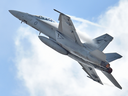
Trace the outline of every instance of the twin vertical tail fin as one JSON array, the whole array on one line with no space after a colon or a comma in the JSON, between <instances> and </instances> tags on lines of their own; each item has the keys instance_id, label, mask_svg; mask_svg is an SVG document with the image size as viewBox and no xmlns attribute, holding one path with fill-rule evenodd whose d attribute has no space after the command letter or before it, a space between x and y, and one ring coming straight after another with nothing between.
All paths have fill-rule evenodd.
<instances>
[{"instance_id":1,"label":"twin vertical tail fin","mask_svg":"<svg viewBox=\"0 0 128 96\"><path fill-rule=\"evenodd\" d=\"M98 50L103 51L107 46L113 39L113 37L108 34L105 34L101 36L94 39L92 40L96 43ZM117 53L108 53L104 54L106 55L106 60L109 62L111 62L122 57L122 56Z\"/></svg>"},{"instance_id":2,"label":"twin vertical tail fin","mask_svg":"<svg viewBox=\"0 0 128 96\"><path fill-rule=\"evenodd\" d=\"M104 35L98 37L92 40L96 43L96 44L98 48L98 50L103 51L107 46L113 39L113 37L108 34L104 34Z\"/></svg>"}]
</instances>

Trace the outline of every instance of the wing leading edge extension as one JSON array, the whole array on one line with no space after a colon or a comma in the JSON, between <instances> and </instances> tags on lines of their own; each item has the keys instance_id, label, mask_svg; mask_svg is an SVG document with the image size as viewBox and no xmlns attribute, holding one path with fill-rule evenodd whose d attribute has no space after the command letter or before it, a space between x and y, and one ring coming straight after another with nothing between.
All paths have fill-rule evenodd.
<instances>
[{"instance_id":1,"label":"wing leading edge extension","mask_svg":"<svg viewBox=\"0 0 128 96\"><path fill-rule=\"evenodd\" d=\"M71 19L70 18L70 17L54 9L56 11L59 13L60 13L59 19L60 23L59 21L58 31L65 35L66 36L71 39L75 42L82 46L82 44L77 34L74 26Z\"/></svg>"},{"instance_id":2,"label":"wing leading edge extension","mask_svg":"<svg viewBox=\"0 0 128 96\"><path fill-rule=\"evenodd\" d=\"M93 80L103 85L103 84L100 79L95 70L93 67L89 67L84 64L80 63L79 63L83 68L83 70L90 76L86 76Z\"/></svg>"}]
</instances>

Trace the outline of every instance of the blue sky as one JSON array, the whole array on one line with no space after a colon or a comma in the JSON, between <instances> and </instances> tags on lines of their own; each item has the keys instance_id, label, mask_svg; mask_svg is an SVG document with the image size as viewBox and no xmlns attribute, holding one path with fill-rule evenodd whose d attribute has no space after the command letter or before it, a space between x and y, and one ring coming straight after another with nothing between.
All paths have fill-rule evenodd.
<instances>
[{"instance_id":1,"label":"blue sky","mask_svg":"<svg viewBox=\"0 0 128 96\"><path fill-rule=\"evenodd\" d=\"M58 16L59 14L53 11L54 8L59 10L62 12L72 16L76 16L77 18L81 18L101 25L104 27L106 24L108 29L96 28L92 25L90 27L88 23L86 28L80 28L80 26L84 26L76 23L75 24L79 29L83 31L86 30L86 31L89 35L92 34L88 32L96 32L94 33L95 35L94 36L100 35L100 33L104 34L104 32L107 32L113 35L117 38L122 35L123 37L127 36L127 32L124 30L125 28L121 27L120 29L116 30L118 26L118 22L116 23L115 23L116 17L113 17L115 18L111 20L111 16L112 12L118 13L117 9L120 8L121 4L127 4L127 0L116 0L81 0L77 1L71 0L63 0L65 1L55 0L54 2L50 0L45 1L41 0L18 0L20 1L14 0L9 1L7 0L1 0L0 3L1 4L0 9L0 23L0 37L1 35L0 42L1 47L0 50L0 78L1 76L0 83L0 95L3 96L36 96L34 95L39 96L43 95L40 92L41 89L37 90L37 92L33 93L31 93L31 89L29 85L26 85L27 81L24 81L27 79L22 78L18 75L20 71L19 70L19 66L20 64L16 62L18 57L17 57L19 53L17 53L18 48L15 43L17 38L20 38L19 41L21 40L20 34L23 34L17 32L23 32L20 30L27 30L28 34L30 34L29 32L36 34L38 34L38 32L24 24L21 24L20 21L13 16L7 11L10 10L17 10L25 12L36 15L42 15L47 16L51 18L56 21L58 20ZM112 46L112 51L119 51L123 54L125 52L121 51L121 47L117 46L118 44L116 43L122 42L128 40L126 39L115 39L115 42L111 44L111 47L108 47L108 51L109 49L110 51ZM26 48L32 48L26 44L25 40L27 41L25 36L23 41L22 39L22 45L20 45L26 51L22 50L24 52L28 52L30 51ZM75 78L79 77L79 74L76 75L77 71L71 68L73 73L74 71L76 77ZM118 21L121 22L123 27L126 24L122 22L126 21L122 19L121 19ZM127 50L126 47L127 49L126 43L121 43L125 50ZM49 94L46 94L45 90L44 89L44 96L53 96ZM118 30L123 30L126 33L118 34L121 32ZM125 19L125 15L121 15L124 13L119 13L119 17L124 16ZM30 41L32 37L30 35L26 35L29 36ZM32 42L27 42L32 44L30 44L30 45L34 44ZM125 94L121 93L119 93L125 95L127 91L123 91L125 92ZM114 33L115 31L119 33ZM120 48L115 48L115 46ZM29 29L24 29L24 28L28 28ZM23 59L24 54L23 56L21 56ZM64 66L65 70L67 69ZM128 9L126 8L124 7L124 9ZM73 19L75 22L75 18ZM68 61L72 63L70 60ZM76 66L77 68L77 65L73 65ZM115 24L113 24L114 21ZM93 29L94 27L95 31ZM67 68L70 69L70 67ZM119 77L118 80L120 80ZM124 3L119 3L122 2ZM85 23L80 23L83 24ZM114 26L109 26L112 25ZM21 52L20 55L22 54ZM79 73L79 68L78 71ZM37 88L39 87L34 87Z\"/></svg>"}]
</instances>

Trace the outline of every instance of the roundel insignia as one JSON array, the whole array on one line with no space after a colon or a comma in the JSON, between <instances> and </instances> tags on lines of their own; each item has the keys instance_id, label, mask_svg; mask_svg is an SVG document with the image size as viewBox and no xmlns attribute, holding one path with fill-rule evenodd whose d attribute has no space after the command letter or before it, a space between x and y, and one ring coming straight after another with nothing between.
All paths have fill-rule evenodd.
<instances>
[{"instance_id":1,"label":"roundel insignia","mask_svg":"<svg viewBox=\"0 0 128 96\"><path fill-rule=\"evenodd\" d=\"M37 25L39 23L36 21L35 20L34 25Z\"/></svg>"}]
</instances>

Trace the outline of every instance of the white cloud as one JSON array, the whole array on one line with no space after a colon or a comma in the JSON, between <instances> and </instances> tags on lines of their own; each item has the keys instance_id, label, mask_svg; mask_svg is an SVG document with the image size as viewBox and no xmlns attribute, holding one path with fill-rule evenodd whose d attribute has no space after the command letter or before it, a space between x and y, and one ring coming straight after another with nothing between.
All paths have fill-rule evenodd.
<instances>
[{"instance_id":1,"label":"white cloud","mask_svg":"<svg viewBox=\"0 0 128 96\"><path fill-rule=\"evenodd\" d=\"M123 57L122 59L112 62L111 65L114 70L113 73L114 76L124 89L120 90L115 87L109 85L113 85L106 79L106 77L101 74L100 73L102 81L107 83L109 84L108 86L107 84L103 86L91 80L86 77L86 73L82 70L79 64L68 57L60 54L56 52L42 43L38 38L38 37L30 27L20 27L17 32L17 36L15 40L16 50L16 64L18 71L18 78L22 80L24 83L25 87L29 90L30 96L73 96L93 96L97 96L101 95L106 96L112 96L114 95L119 96L126 95L128 90L127 85L128 87L128 79L127 70L128 64L127 66L128 59L127 61L128 53L128 42L127 44L128 38L127 40L128 32L128 10L127 12L128 6L128 0L121 0L117 6L113 7L110 8L105 14L101 15L98 24L90 23L89 21L81 19L76 17L72 18L75 22L75 26L81 31L86 32L90 36L94 37L99 36L105 33L109 33L111 35L115 38L110 45L105 51L106 52L112 52L112 51L120 53Z\"/></svg>"},{"instance_id":2,"label":"white cloud","mask_svg":"<svg viewBox=\"0 0 128 96\"><path fill-rule=\"evenodd\" d=\"M50 48L43 44L38 38L36 34L35 34L31 32L33 31L28 28L20 27L19 31L17 32L22 34L18 34L16 41L17 56L17 60L18 76L20 79L24 81L26 87L29 89L31 96L35 96L38 94L40 95L38 96L45 94L46 96L53 95L61 95L59 94L65 95L72 94L71 90L73 86L75 91L78 86L82 86L81 81L84 81L84 79L79 78L80 76L79 72L80 73L81 73L80 66L73 64L77 62L75 62L66 56L64 56L54 51ZM30 47L26 48L25 46L28 46L25 44L24 46L24 40L26 40L25 43L28 42ZM81 75L85 75L86 74L81 74ZM67 88L68 85L68 90ZM67 91L62 91L65 90ZM78 85L77 83L78 81Z\"/></svg>"}]
</instances>

